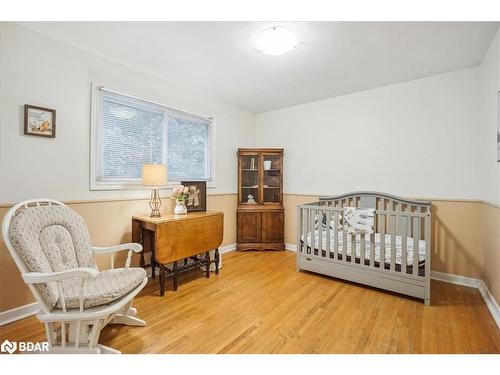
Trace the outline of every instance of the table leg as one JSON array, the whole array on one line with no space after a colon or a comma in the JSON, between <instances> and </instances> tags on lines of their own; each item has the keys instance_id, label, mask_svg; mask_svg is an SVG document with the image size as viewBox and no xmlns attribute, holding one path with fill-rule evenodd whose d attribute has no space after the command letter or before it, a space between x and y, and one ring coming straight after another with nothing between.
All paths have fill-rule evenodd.
<instances>
[{"instance_id":1,"label":"table leg","mask_svg":"<svg viewBox=\"0 0 500 375\"><path fill-rule=\"evenodd\" d=\"M151 259L150 261L152 274L152 278L155 279L155 271L156 267L155 252L155 232L151 232Z\"/></svg>"},{"instance_id":2,"label":"table leg","mask_svg":"<svg viewBox=\"0 0 500 375\"><path fill-rule=\"evenodd\" d=\"M176 291L177 291L178 271L177 273L178 269L177 262L176 260L173 264L173 290Z\"/></svg>"},{"instance_id":3,"label":"table leg","mask_svg":"<svg viewBox=\"0 0 500 375\"><path fill-rule=\"evenodd\" d=\"M216 247L214 256L215 264L215 274L219 274L219 266L220 258L219 249L217 248Z\"/></svg>"},{"instance_id":4,"label":"table leg","mask_svg":"<svg viewBox=\"0 0 500 375\"><path fill-rule=\"evenodd\" d=\"M139 239L138 243L139 243L143 246L143 250L140 253L140 266L141 268L145 268L144 249L144 230L141 226Z\"/></svg>"},{"instance_id":5,"label":"table leg","mask_svg":"<svg viewBox=\"0 0 500 375\"><path fill-rule=\"evenodd\" d=\"M210 266L211 262L210 259L210 255L209 251L207 251L205 256L206 266L206 278L209 278L210 276Z\"/></svg>"},{"instance_id":6,"label":"table leg","mask_svg":"<svg viewBox=\"0 0 500 375\"><path fill-rule=\"evenodd\" d=\"M160 284L160 295L163 296L164 296L165 290L166 274L165 276L165 266L160 264L159 266L160 270L159 272Z\"/></svg>"}]
</instances>

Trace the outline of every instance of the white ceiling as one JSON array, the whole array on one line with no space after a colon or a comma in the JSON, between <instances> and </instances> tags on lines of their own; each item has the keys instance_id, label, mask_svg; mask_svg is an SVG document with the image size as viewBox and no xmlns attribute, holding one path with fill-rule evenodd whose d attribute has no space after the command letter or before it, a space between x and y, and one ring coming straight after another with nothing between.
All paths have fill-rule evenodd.
<instances>
[{"instance_id":1,"label":"white ceiling","mask_svg":"<svg viewBox=\"0 0 500 375\"><path fill-rule=\"evenodd\" d=\"M475 65L480 62L498 26L496 22L236 22L29 22L22 25L84 49L89 50L163 77L168 81L181 84L191 89L207 91L224 100L253 112L258 113L418 78ZM295 30L301 42L293 51L281 56L268 56L256 50L252 42L258 32L272 25L283 25Z\"/></svg>"}]
</instances>

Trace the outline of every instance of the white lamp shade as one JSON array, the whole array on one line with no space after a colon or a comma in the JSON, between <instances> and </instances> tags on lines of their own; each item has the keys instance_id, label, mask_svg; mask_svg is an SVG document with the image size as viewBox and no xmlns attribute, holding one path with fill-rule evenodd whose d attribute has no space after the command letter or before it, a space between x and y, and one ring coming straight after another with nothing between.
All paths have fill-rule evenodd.
<instances>
[{"instance_id":1,"label":"white lamp shade","mask_svg":"<svg viewBox=\"0 0 500 375\"><path fill-rule=\"evenodd\" d=\"M167 183L167 166L163 164L143 164L143 184L149 186L165 186Z\"/></svg>"}]
</instances>

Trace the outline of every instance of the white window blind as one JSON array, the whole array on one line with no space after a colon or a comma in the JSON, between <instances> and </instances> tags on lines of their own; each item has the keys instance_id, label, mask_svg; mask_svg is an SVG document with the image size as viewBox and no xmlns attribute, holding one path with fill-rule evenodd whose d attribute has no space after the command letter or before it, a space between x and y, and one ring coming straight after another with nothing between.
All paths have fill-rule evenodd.
<instances>
[{"instance_id":1,"label":"white window blind","mask_svg":"<svg viewBox=\"0 0 500 375\"><path fill-rule=\"evenodd\" d=\"M92 185L96 188L116 188L128 185L141 185L142 165L146 163L162 163L168 165L168 180L175 183L184 180L211 180L211 144L212 120L155 103L96 87L97 100L93 102L97 107L95 112L94 147L95 159Z\"/></svg>"},{"instance_id":2,"label":"white window blind","mask_svg":"<svg viewBox=\"0 0 500 375\"><path fill-rule=\"evenodd\" d=\"M209 122L180 115L168 115L168 142L167 146L168 154L168 174L169 178L177 181L189 179L206 179L209 168Z\"/></svg>"}]
</instances>

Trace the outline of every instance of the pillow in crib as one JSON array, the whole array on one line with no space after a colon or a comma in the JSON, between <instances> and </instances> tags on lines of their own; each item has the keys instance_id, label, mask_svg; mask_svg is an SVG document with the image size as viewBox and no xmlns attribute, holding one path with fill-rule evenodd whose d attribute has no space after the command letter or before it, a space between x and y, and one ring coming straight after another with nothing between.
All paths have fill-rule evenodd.
<instances>
[{"instance_id":1,"label":"pillow in crib","mask_svg":"<svg viewBox=\"0 0 500 375\"><path fill-rule=\"evenodd\" d=\"M338 218L337 229L335 223L335 218L333 217L331 217L330 224L330 228L333 230L341 231L343 230L342 219L341 215L339 215Z\"/></svg>"},{"instance_id":2,"label":"pillow in crib","mask_svg":"<svg viewBox=\"0 0 500 375\"><path fill-rule=\"evenodd\" d=\"M321 224L322 230L326 230L327 228L327 223L326 214L322 214L322 219ZM330 223L330 229L335 230L335 222L334 217L331 217ZM341 222L342 220L341 216L339 214L338 221L339 222L337 230L340 231L343 229ZM315 215L315 229L318 229L318 215Z\"/></svg>"},{"instance_id":3,"label":"pillow in crib","mask_svg":"<svg viewBox=\"0 0 500 375\"><path fill-rule=\"evenodd\" d=\"M326 216L327 215L323 214L320 216L322 217L321 222L321 226L322 230L326 230ZM319 215L315 215L315 229L318 229L319 225Z\"/></svg>"},{"instance_id":4,"label":"pillow in crib","mask_svg":"<svg viewBox=\"0 0 500 375\"><path fill-rule=\"evenodd\" d=\"M375 209L366 209L354 207L346 207L344 209L343 222L348 234L352 235L363 234L372 234L374 231L374 215Z\"/></svg>"}]
</instances>

